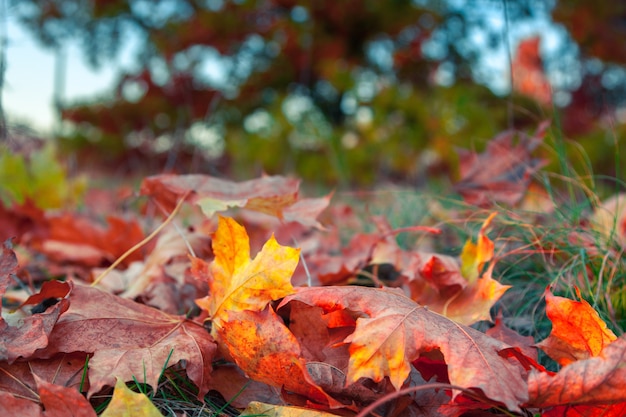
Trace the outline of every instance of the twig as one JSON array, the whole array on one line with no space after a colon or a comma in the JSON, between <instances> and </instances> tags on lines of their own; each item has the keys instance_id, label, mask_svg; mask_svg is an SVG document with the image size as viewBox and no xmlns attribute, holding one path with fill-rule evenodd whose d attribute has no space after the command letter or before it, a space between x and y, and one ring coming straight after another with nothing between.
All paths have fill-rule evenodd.
<instances>
[{"instance_id":1,"label":"twig","mask_svg":"<svg viewBox=\"0 0 626 417\"><path fill-rule=\"evenodd\" d=\"M94 286L98 284L110 271L114 269L129 256L138 249L142 247L152 239L171 222L180 209L187 196L191 193L188 191L180 200L172 212L164 222L148 236L128 250L122 255L112 264L104 271L98 276L90 286Z\"/></svg>"}]
</instances>

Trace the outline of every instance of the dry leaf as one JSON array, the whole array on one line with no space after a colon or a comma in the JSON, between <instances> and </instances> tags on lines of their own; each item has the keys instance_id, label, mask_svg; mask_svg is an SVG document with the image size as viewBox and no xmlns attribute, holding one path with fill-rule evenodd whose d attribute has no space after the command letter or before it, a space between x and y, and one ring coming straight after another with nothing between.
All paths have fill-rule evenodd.
<instances>
[{"instance_id":1,"label":"dry leaf","mask_svg":"<svg viewBox=\"0 0 626 417\"><path fill-rule=\"evenodd\" d=\"M53 384L46 381L36 375L33 375L36 382L41 402L45 410L43 414L46 417L96 417L96 413L87 399L80 393L76 389Z\"/></svg>"},{"instance_id":2,"label":"dry leaf","mask_svg":"<svg viewBox=\"0 0 626 417\"><path fill-rule=\"evenodd\" d=\"M347 383L354 383L363 376L380 382L387 375L396 389L401 387L409 375L411 362L419 357L420 353L439 348L448 366L449 379L452 384L463 387L481 389L489 399L503 403L511 410L519 410L519 404L527 400L526 385L517 367L498 355L498 351L509 346L471 328L461 325L418 305L399 291L358 287L329 287L325 288L302 288L296 294L286 297L281 303L280 308L295 300L320 307L327 313L347 309L358 316L354 332L344 342L350 344L350 362L347 377Z\"/></svg>"},{"instance_id":3,"label":"dry leaf","mask_svg":"<svg viewBox=\"0 0 626 417\"><path fill-rule=\"evenodd\" d=\"M280 176L269 176L242 182L235 182L205 175L195 174L193 175L159 175L145 178L141 187L141 194L153 196L167 211L173 209L180 198L191 192L187 197L188 201L201 207L206 216L211 217L217 212L226 210L231 207L240 207L268 214L287 221L296 221L306 225L313 225L321 227L315 218L326 208L330 200L330 196L300 203L298 192L300 181Z\"/></svg>"},{"instance_id":4,"label":"dry leaf","mask_svg":"<svg viewBox=\"0 0 626 417\"><path fill-rule=\"evenodd\" d=\"M576 293L581 301L570 300L562 297L554 296L548 287L545 294L547 316L552 322L552 330L549 337L536 345L561 365L566 365L579 360L599 355L605 347L616 339L615 335L592 307L581 297L580 290L575 286Z\"/></svg>"},{"instance_id":5,"label":"dry leaf","mask_svg":"<svg viewBox=\"0 0 626 417\"><path fill-rule=\"evenodd\" d=\"M622 336L605 347L597 356L575 362L565 366L554 375L549 373L534 371L530 373L528 381L529 405L542 408L561 405L594 404L608 404L620 402L626 402L626 391L623 387L626 383L626 337Z\"/></svg>"},{"instance_id":6,"label":"dry leaf","mask_svg":"<svg viewBox=\"0 0 626 417\"><path fill-rule=\"evenodd\" d=\"M454 186L468 204L479 206L490 206L494 204L501 203L513 206L521 200L527 189L533 174L546 164L544 160L531 157L531 153L541 144L549 123L543 122L533 137L520 133L518 142L514 145L513 140L516 135L516 131L506 131L490 141L485 152L480 154L459 149L461 180Z\"/></svg>"},{"instance_id":7,"label":"dry leaf","mask_svg":"<svg viewBox=\"0 0 626 417\"><path fill-rule=\"evenodd\" d=\"M158 379L164 366L172 366L184 360L188 377L199 387L199 399L208 391L208 380L216 347L212 338L202 326L183 317L171 315L133 301L121 298L94 288L76 286L70 296L70 307L61 317L50 334L49 343L46 349L37 352L38 357L45 358L60 352L83 352L94 353L89 363L90 396L106 385L114 386L116 376L128 382L134 378L155 387L158 383Z\"/></svg>"},{"instance_id":8,"label":"dry leaf","mask_svg":"<svg viewBox=\"0 0 626 417\"><path fill-rule=\"evenodd\" d=\"M272 236L253 260L250 259L250 249L248 236L244 228L232 219L220 217L218 228L213 237L213 250L215 257L208 270L201 260L195 258L193 266L198 278L207 277L211 293L208 299L198 302L211 316L214 332L220 328L228 313L236 311L262 311L269 302L283 297L293 292L290 280L299 259L299 250L280 245Z\"/></svg>"},{"instance_id":9,"label":"dry leaf","mask_svg":"<svg viewBox=\"0 0 626 417\"><path fill-rule=\"evenodd\" d=\"M133 417L137 416L146 417L162 417L162 413L158 410L146 395L142 393L138 393L131 391L119 377L116 383L110 403L100 417Z\"/></svg>"}]
</instances>

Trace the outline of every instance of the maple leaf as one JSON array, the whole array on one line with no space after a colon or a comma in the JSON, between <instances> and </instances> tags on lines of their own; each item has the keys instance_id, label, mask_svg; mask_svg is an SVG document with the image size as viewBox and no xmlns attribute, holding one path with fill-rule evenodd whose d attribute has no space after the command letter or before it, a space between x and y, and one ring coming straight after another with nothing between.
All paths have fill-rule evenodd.
<instances>
[{"instance_id":1,"label":"maple leaf","mask_svg":"<svg viewBox=\"0 0 626 417\"><path fill-rule=\"evenodd\" d=\"M145 178L141 186L141 194L152 196L166 209L171 210L180 198L187 195L187 201L198 205L203 211L206 216L211 217L217 212L233 207L240 207L268 214L287 221L298 221L305 225L313 225L317 227L321 227L316 218L327 206L330 200L330 196L319 199L313 199L306 201L299 200L299 180L287 178L280 176L269 176L242 182L235 182L198 174L190 175L159 175Z\"/></svg>"},{"instance_id":2,"label":"maple leaf","mask_svg":"<svg viewBox=\"0 0 626 417\"><path fill-rule=\"evenodd\" d=\"M133 220L129 221L119 217L111 216L107 218L108 228L96 223L86 217L80 217L70 213L49 218L49 232L46 237L33 243L33 247L48 255L51 260L61 263L70 263L93 267L101 266L105 262L111 263L122 255L135 244L143 239L144 235L138 222ZM128 265L130 262L139 260L144 256L139 252L133 252L124 261L124 265Z\"/></svg>"},{"instance_id":3,"label":"maple leaf","mask_svg":"<svg viewBox=\"0 0 626 417\"><path fill-rule=\"evenodd\" d=\"M33 237L42 238L47 234L49 226L48 219L45 218L45 212L36 206L32 199L28 199L22 204L14 203L11 207L6 207L0 200L0 242L13 237L17 243L29 242Z\"/></svg>"},{"instance_id":4,"label":"maple leaf","mask_svg":"<svg viewBox=\"0 0 626 417\"><path fill-rule=\"evenodd\" d=\"M111 400L107 407L100 417L128 417L132 416L153 417L162 417L162 413L158 410L146 395L142 393L138 393L134 392L127 387L124 381L118 378L113 392Z\"/></svg>"},{"instance_id":5,"label":"maple leaf","mask_svg":"<svg viewBox=\"0 0 626 417\"><path fill-rule=\"evenodd\" d=\"M607 326L590 304L582 299L579 288L575 287L576 294L581 301L577 301L553 295L548 287L545 292L546 308L546 314L552 322L552 329L549 337L537 344L540 348L561 365L566 365L578 360L600 355L605 347L616 339L615 335Z\"/></svg>"},{"instance_id":6,"label":"maple leaf","mask_svg":"<svg viewBox=\"0 0 626 417\"><path fill-rule=\"evenodd\" d=\"M199 305L208 311L213 321L213 329L219 328L229 312L242 311L262 311L269 302L285 296L294 292L290 280L299 260L299 249L279 245L273 234L253 260L250 259L250 246L248 236L244 228L232 219L220 216L217 230L212 237L212 245L215 258L208 269L205 262L196 258L192 261L198 278L207 277L210 289L210 298L199 301Z\"/></svg>"},{"instance_id":7,"label":"maple leaf","mask_svg":"<svg viewBox=\"0 0 626 417\"><path fill-rule=\"evenodd\" d=\"M95 416L93 408L78 391L81 381L81 377L87 355L82 353L64 354L54 358L45 360L39 360L17 361L11 364L0 362L0 409L0 415L15 415L15 410L20 410L19 416L41 416L42 414L39 404L43 405L46 410L45 416ZM3 413L3 406L11 407L11 412ZM72 407L75 414L67 411L67 407ZM17 403L17 399L23 400Z\"/></svg>"},{"instance_id":8,"label":"maple leaf","mask_svg":"<svg viewBox=\"0 0 626 417\"><path fill-rule=\"evenodd\" d=\"M486 231L496 213L492 213L484 222L480 230L476 244L468 239L460 256L460 264L452 258L439 255L431 257L426 263L422 264L420 255L415 259L419 265L420 276L408 280L408 284L411 294L411 298L420 304L460 323L469 325L482 320L491 320L490 309L510 287L499 283L491 277L494 266L493 261L484 272L484 265L493 258L494 250L494 244L486 235Z\"/></svg>"},{"instance_id":9,"label":"maple leaf","mask_svg":"<svg viewBox=\"0 0 626 417\"><path fill-rule=\"evenodd\" d=\"M156 388L164 364L170 366L185 360L187 376L200 388L198 395L201 399L208 390L208 377L212 368L211 363L216 349L215 342L201 325L179 316L171 315L133 301L121 298L94 288L75 286L70 296L70 307L57 322L50 335L48 346L34 356L46 358L58 353L83 352L94 353L89 363L89 396L98 391L105 385L114 386L116 376L128 382L134 377Z\"/></svg>"},{"instance_id":10,"label":"maple leaf","mask_svg":"<svg viewBox=\"0 0 626 417\"><path fill-rule=\"evenodd\" d=\"M319 306L327 313L344 309L354 312L357 317L355 331L343 341L349 344L350 359L346 383L354 383L361 377L371 378L376 382L388 376L396 389L400 388L409 375L412 361L418 358L420 353L439 348L447 364L450 383L462 387L480 389L490 399L504 404L511 410L519 410L519 404L527 400L526 384L517 367L507 360L498 355L498 351L510 347L473 329L454 322L419 305L399 291L359 287L334 287L330 288L301 288L296 294L288 296L280 303L280 308L294 301Z\"/></svg>"},{"instance_id":11,"label":"maple leaf","mask_svg":"<svg viewBox=\"0 0 626 417\"><path fill-rule=\"evenodd\" d=\"M266 404L258 401L253 401L242 411L242 415L260 415L268 417L332 417L337 416L334 414L300 407L286 406L282 406L270 404Z\"/></svg>"},{"instance_id":12,"label":"maple leaf","mask_svg":"<svg viewBox=\"0 0 626 417\"><path fill-rule=\"evenodd\" d=\"M214 261L209 265L198 258L192 258L192 271L199 279L208 278L210 290L209 299L198 300L198 304L209 312L212 322L212 334L222 344L239 367L252 379L296 393L316 402L330 405L337 403L309 379L300 358L300 345L280 319L268 305L273 300L283 297L294 292L290 280L299 258L299 250L279 245L273 235L265 244L254 260L250 259L249 239L245 229L232 219L220 216L217 230L213 236Z\"/></svg>"},{"instance_id":13,"label":"maple leaf","mask_svg":"<svg viewBox=\"0 0 626 417\"><path fill-rule=\"evenodd\" d=\"M36 350L47 347L49 341L49 337L60 315L68 309L69 301L64 298L71 290L71 284L55 281L45 282L39 293L26 300L24 304L37 304L45 300L55 300L53 305L36 313L23 316L20 311L10 314L4 314L0 319L0 360L14 361L20 357L29 358ZM17 262L13 263L14 254L8 253L5 245L0 268L4 270L7 265L9 269L17 267ZM0 289L4 294L6 280L0 277ZM57 302L57 298L62 298Z\"/></svg>"},{"instance_id":14,"label":"maple leaf","mask_svg":"<svg viewBox=\"0 0 626 417\"><path fill-rule=\"evenodd\" d=\"M227 348L230 355L241 369L251 378L257 381L281 388L286 391L300 395L316 403L332 407L339 405L333 398L329 396L318 386L311 379L306 371L304 363L301 358L301 349L297 340L269 306L260 312L247 310L227 312L228 319L223 322L218 332L218 340Z\"/></svg>"},{"instance_id":15,"label":"maple leaf","mask_svg":"<svg viewBox=\"0 0 626 417\"><path fill-rule=\"evenodd\" d=\"M623 384L626 380L626 368L624 364L626 360L626 336L623 335L611 343L605 346L597 356L575 362L565 366L555 374L533 371L529 375L528 382L529 400L529 406L548 407L563 405L592 404L608 404L622 402L626 402L626 391Z\"/></svg>"},{"instance_id":16,"label":"maple leaf","mask_svg":"<svg viewBox=\"0 0 626 417\"><path fill-rule=\"evenodd\" d=\"M89 402L78 390L50 383L41 378L33 374L37 386L41 402L45 409L44 415L47 417L95 417L97 416L93 408Z\"/></svg>"},{"instance_id":17,"label":"maple leaf","mask_svg":"<svg viewBox=\"0 0 626 417\"><path fill-rule=\"evenodd\" d=\"M0 391L0 415L7 416L15 415L17 409L20 413L20 417L42 417L42 411L37 403L30 401L26 399L14 396L8 392Z\"/></svg>"},{"instance_id":18,"label":"maple leaf","mask_svg":"<svg viewBox=\"0 0 626 417\"><path fill-rule=\"evenodd\" d=\"M516 136L515 131L507 131L500 134L489 142L485 152L479 155L465 150L459 150L461 179L455 186L455 190L460 193L465 201L469 204L479 206L489 206L500 202L512 206L518 203L524 195L531 180L531 176L545 164L544 160L531 157L531 153L537 148L543 139L549 123L544 122L539 127L535 135L531 137L520 132L518 142L515 146L512 139Z\"/></svg>"},{"instance_id":19,"label":"maple leaf","mask_svg":"<svg viewBox=\"0 0 626 417\"><path fill-rule=\"evenodd\" d=\"M519 44L515 56L511 64L512 69L513 89L518 92L533 98L543 105L550 105L552 101L552 93L550 84L544 73L542 60L539 53L539 48L541 39L538 35L522 40Z\"/></svg>"},{"instance_id":20,"label":"maple leaf","mask_svg":"<svg viewBox=\"0 0 626 417\"><path fill-rule=\"evenodd\" d=\"M461 272L463 277L467 280L470 285L479 277L485 263L491 260L494 254L494 243L486 236L486 232L491 222L497 213L494 212L485 220L478 234L477 242L475 243L468 239L464 246L460 257L461 261Z\"/></svg>"},{"instance_id":21,"label":"maple leaf","mask_svg":"<svg viewBox=\"0 0 626 417\"><path fill-rule=\"evenodd\" d=\"M623 417L626 413L626 402L614 404L588 405L570 405L553 407L541 413L541 417Z\"/></svg>"}]
</instances>

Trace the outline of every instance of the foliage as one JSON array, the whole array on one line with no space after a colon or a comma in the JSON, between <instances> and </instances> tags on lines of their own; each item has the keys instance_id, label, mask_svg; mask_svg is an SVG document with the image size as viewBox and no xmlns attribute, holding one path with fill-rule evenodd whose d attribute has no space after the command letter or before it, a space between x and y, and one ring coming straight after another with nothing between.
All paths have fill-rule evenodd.
<instances>
[{"instance_id":1,"label":"foliage","mask_svg":"<svg viewBox=\"0 0 626 417\"><path fill-rule=\"evenodd\" d=\"M49 145L34 151L27 157L22 153L14 152L7 146L0 147L0 198L6 205L15 204L21 205L29 201L36 201L36 206L42 209L60 208L78 200L85 185L84 179L70 180L66 167L61 164L56 156L56 152L53 146Z\"/></svg>"},{"instance_id":2,"label":"foliage","mask_svg":"<svg viewBox=\"0 0 626 417\"><path fill-rule=\"evenodd\" d=\"M558 2L554 5L528 0L486 2L485 8L453 2L396 0L390 4L373 1L354 2L236 1L161 0L154 6L140 0L102 0L91 2L73 0L19 0L11 4L16 17L47 47L58 48L78 40L91 63L103 65L118 54L128 37L138 42L133 68L123 69L112 91L104 96L77 103L62 103L62 117L74 126L59 133L66 149L83 149L78 163L148 167L151 173L174 168L180 172L218 172L240 179L259 175L293 173L306 180L332 184L370 184L382 179L417 181L431 170L438 172L453 167L451 146L471 144L481 150L487 138L506 128L523 129L549 116L561 118L564 134L577 140L583 134L595 135L597 122L613 115L613 109L623 104L623 50L611 40L621 39L622 5L605 5L599 9L590 1ZM570 30L563 34L562 49L550 56L543 53L538 36L503 46L509 29L551 13ZM505 99L478 85L511 78L515 94ZM511 74L490 72L483 64L494 56L512 56ZM605 159L592 159L597 171L605 166ZM601 13L603 25L588 8ZM207 72L207 67L219 67L218 74ZM506 21L501 30L492 20ZM584 53L578 55L575 39Z\"/></svg>"},{"instance_id":3,"label":"foliage","mask_svg":"<svg viewBox=\"0 0 626 417\"><path fill-rule=\"evenodd\" d=\"M139 188L142 203L123 220L110 211L107 226L99 223L97 202L85 201L85 213L34 210L18 205L3 208L10 217L31 219L23 223L15 252L7 240L0 255L0 292L4 298L0 323L0 410L12 415L18 409L31 416L71 413L78 415L122 415L136 399L143 413L174 412L221 396L240 412L277 415L378 414L451 416L532 413L544 416L585 415L618 415L624 410L623 373L626 269L621 256L626 240L623 194L578 208L558 190L541 188L540 164L534 154L546 131L543 125L534 136L502 132L480 153L462 154L458 197L413 194L422 206L407 199L368 193L350 206L326 197L302 198L297 180L273 175L236 183L202 174L184 175L164 174L145 178ZM146 244L143 227L154 227L156 211L169 216L154 244ZM406 217L382 215L393 204L400 205ZM369 214L356 213L365 202ZM298 249L278 242L297 242Z\"/></svg>"}]
</instances>

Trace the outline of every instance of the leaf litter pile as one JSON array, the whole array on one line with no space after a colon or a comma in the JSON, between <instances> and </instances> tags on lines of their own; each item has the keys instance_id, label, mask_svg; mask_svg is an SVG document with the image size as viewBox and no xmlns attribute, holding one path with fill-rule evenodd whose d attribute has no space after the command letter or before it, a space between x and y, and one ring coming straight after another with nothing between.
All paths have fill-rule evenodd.
<instances>
[{"instance_id":1,"label":"leaf litter pile","mask_svg":"<svg viewBox=\"0 0 626 417\"><path fill-rule=\"evenodd\" d=\"M545 288L545 311L553 327L548 337L537 341L505 326L501 311L493 307L511 287L493 276L498 247L488 235L497 215L482 209L482 228L464 243L459 257L433 252L430 242L445 238L440 227L416 225L394 229L382 215L366 219L376 232L365 232L350 206L331 204L331 197L301 198L298 180L273 175L238 183L204 175L169 175L146 177L139 190L146 203L134 217L108 214L105 226L87 214L45 212L30 201L2 208L0 223L5 240L0 257L0 293L4 298L0 323L0 415L45 416L200 415L188 410L175 410L159 397L168 384L182 396L190 391L198 409L209 395L229 402L211 415L235 411L245 415L292 416L479 416L483 415L626 416L626 337L616 336L576 288L578 299L555 296L550 285ZM511 132L494 139L484 154L462 155L462 177L456 190L475 207L498 203L517 205L523 198L531 178L543 163L530 157L546 126L533 137L522 136L514 146ZM413 248L398 245L399 233L420 236ZM539 350L559 365L552 371L539 364ZM479 169L491 159L499 161L488 175ZM158 233L148 236L142 230L157 227Z\"/></svg>"}]
</instances>

